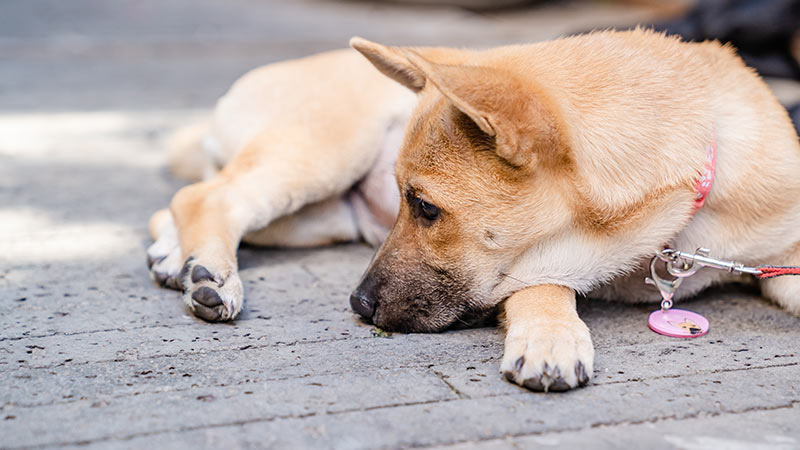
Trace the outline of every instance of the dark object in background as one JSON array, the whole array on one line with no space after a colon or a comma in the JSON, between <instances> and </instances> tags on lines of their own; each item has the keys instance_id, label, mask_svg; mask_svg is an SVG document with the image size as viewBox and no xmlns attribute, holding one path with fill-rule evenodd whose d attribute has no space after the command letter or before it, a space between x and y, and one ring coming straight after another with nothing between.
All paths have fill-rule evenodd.
<instances>
[{"instance_id":1,"label":"dark object in background","mask_svg":"<svg viewBox=\"0 0 800 450\"><path fill-rule=\"evenodd\" d=\"M686 40L702 41L712 39L732 43L737 49L739 54L749 66L754 67L763 76L800 79L800 0L701 0L685 17L654 25L655 29L682 36ZM800 103L787 108L800 135Z\"/></svg>"},{"instance_id":2,"label":"dark object in background","mask_svg":"<svg viewBox=\"0 0 800 450\"><path fill-rule=\"evenodd\" d=\"M453 6L475 11L484 11L518 7L537 2L534 0L383 0L392 3L405 3L415 5Z\"/></svg>"},{"instance_id":3,"label":"dark object in background","mask_svg":"<svg viewBox=\"0 0 800 450\"><path fill-rule=\"evenodd\" d=\"M794 123L799 136L800 134L800 103L794 104L794 106L787 108L790 116Z\"/></svg>"},{"instance_id":4,"label":"dark object in background","mask_svg":"<svg viewBox=\"0 0 800 450\"><path fill-rule=\"evenodd\" d=\"M792 42L797 36L800 29L800 0L700 0L698 4L683 18L655 25L656 29L683 36L687 40L701 41L711 39L732 43L738 50L740 55L748 65L754 67L764 76L800 79L800 62L795 59L792 53Z\"/></svg>"}]
</instances>

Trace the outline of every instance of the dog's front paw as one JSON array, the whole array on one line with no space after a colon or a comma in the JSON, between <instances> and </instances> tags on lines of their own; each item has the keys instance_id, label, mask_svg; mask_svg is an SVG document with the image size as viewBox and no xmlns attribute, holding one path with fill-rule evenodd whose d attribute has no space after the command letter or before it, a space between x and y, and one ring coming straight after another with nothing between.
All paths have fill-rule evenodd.
<instances>
[{"instance_id":1,"label":"dog's front paw","mask_svg":"<svg viewBox=\"0 0 800 450\"><path fill-rule=\"evenodd\" d=\"M209 266L201 263L196 259L190 256L185 262L178 277L184 289L184 301L196 317L209 321L225 321L234 319L241 309L243 302L243 289L241 280L235 270L214 270Z\"/></svg>"},{"instance_id":2,"label":"dog's front paw","mask_svg":"<svg viewBox=\"0 0 800 450\"><path fill-rule=\"evenodd\" d=\"M578 320L558 323L540 321L514 324L509 326L505 344L505 351L500 370L508 380L535 391L563 391L585 385L590 381L593 369L594 351L588 327L578 318Z\"/></svg>"}]
</instances>

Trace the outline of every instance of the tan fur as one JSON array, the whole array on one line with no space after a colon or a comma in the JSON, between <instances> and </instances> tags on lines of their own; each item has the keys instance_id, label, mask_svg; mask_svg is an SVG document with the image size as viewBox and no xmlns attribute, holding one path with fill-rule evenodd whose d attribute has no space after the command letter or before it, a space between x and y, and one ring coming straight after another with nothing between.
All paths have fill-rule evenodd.
<instances>
[{"instance_id":1,"label":"tan fur","mask_svg":"<svg viewBox=\"0 0 800 450\"><path fill-rule=\"evenodd\" d=\"M219 103L208 132L227 165L216 177L181 190L173 200L169 218L162 213L150 223L156 242L149 252L156 280L185 269L180 279L194 313L211 320L231 319L239 310L243 293L236 271L235 248L245 235L266 244L302 245L381 235L381 217L398 214L394 225L350 301L371 303L370 319L383 328L432 332L488 314L504 301L508 331L502 369L510 380L533 389L565 389L583 384L591 374L593 353L588 330L575 311L575 293L634 301L658 300L658 293L641 282L643 263L662 245L690 251L699 246L711 247L716 257L749 263L800 264L800 144L788 116L759 77L727 47L714 42L691 44L644 29L626 32L600 32L540 43L484 50L388 47L357 38L350 43L380 70L372 69L353 52L335 52L261 68L242 78ZM717 144L717 176L704 208L693 216L694 185L711 141ZM792 312L800 313L800 280L786 278L762 282L765 294ZM730 279L727 274L704 271L685 281L676 298L689 296L710 285ZM400 147L394 172L401 202L390 203L388 159ZM209 307L193 297L204 287L213 288L222 305ZM385 131L407 123L402 143ZM194 282L191 275L200 266L215 277ZM332 224L324 227L302 226L307 220ZM425 215L436 206L433 220Z\"/></svg>"},{"instance_id":2,"label":"tan fur","mask_svg":"<svg viewBox=\"0 0 800 450\"><path fill-rule=\"evenodd\" d=\"M209 125L208 121L201 121L180 129L169 135L164 144L167 151L167 166L174 175L185 180L194 182L207 178L218 169L212 156L208 154L203 142L208 133Z\"/></svg>"}]
</instances>

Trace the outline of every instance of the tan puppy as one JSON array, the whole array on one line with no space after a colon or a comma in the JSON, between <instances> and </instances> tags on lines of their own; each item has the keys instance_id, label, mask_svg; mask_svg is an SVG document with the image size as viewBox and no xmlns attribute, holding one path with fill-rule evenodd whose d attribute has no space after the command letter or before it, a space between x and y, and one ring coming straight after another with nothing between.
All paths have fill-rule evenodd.
<instances>
[{"instance_id":1,"label":"tan puppy","mask_svg":"<svg viewBox=\"0 0 800 450\"><path fill-rule=\"evenodd\" d=\"M402 200L394 226L350 299L354 309L383 328L411 331L438 331L459 323L470 323L504 305L508 338L501 369L510 380L536 390L563 390L587 383L592 373L593 349L589 332L575 311L575 293L636 301L660 299L657 292L643 285L641 271L647 258L664 245L680 249L713 248L715 256L747 263L800 264L800 144L787 115L763 82L729 49L716 43L689 44L647 31L602 32L531 45L503 47L484 51L386 47L356 38L350 43L382 72L418 95L394 169ZM289 104L279 115L277 105L250 108L273 113L250 117L254 131L237 140L229 137L241 99L236 86L219 104L211 134L234 157L214 179L181 190L172 201L171 215L158 212L150 224L156 241L150 253L156 278L186 289L186 299L197 315L214 320L232 318L241 306L241 283L236 275L235 249L240 238L258 230L263 243L299 245L355 238L377 223L365 182L384 179L376 148L393 148L383 129L406 118L413 99L369 75L345 52L261 70L295 72L295 78L315 64L349 64L324 69L332 75L277 100ZM794 313L800 313L800 279L787 277L762 281L763 293ZM717 146L716 180L703 208L694 216L694 186L710 143ZM310 233L306 239L288 230L317 219L339 223L330 211L363 211L340 235ZM722 272L704 271L687 280L677 294L680 299L727 278Z\"/></svg>"}]
</instances>

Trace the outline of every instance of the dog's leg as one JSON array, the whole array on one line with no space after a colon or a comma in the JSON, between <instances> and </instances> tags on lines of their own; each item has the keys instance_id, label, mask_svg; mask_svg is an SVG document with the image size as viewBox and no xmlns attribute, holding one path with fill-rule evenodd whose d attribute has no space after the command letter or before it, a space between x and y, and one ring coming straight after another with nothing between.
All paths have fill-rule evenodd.
<instances>
[{"instance_id":1,"label":"dog's leg","mask_svg":"<svg viewBox=\"0 0 800 450\"><path fill-rule=\"evenodd\" d=\"M515 293L505 301L504 308L507 332L501 370L508 380L536 391L562 391L588 384L593 368L594 351L588 327L578 316L574 291L566 287L551 285L541 285L527 288Z\"/></svg>"},{"instance_id":2,"label":"dog's leg","mask_svg":"<svg viewBox=\"0 0 800 450\"><path fill-rule=\"evenodd\" d=\"M800 276L782 276L773 278L760 280L760 284L763 294L793 314L800 316ZM784 258L774 261L770 261L770 264L790 266L800 266L800 243L797 243L792 250L787 253Z\"/></svg>"},{"instance_id":3,"label":"dog's leg","mask_svg":"<svg viewBox=\"0 0 800 450\"><path fill-rule=\"evenodd\" d=\"M242 238L243 242L253 245L287 247L312 247L357 240L362 236L351 204L346 197L342 196L307 205L295 213L276 219L265 228L248 233ZM150 233L154 242L147 250L148 262L154 280L164 287L181 290L182 286L178 277L183 262L178 239L178 232L171 214L167 208L154 213L150 221Z\"/></svg>"},{"instance_id":4,"label":"dog's leg","mask_svg":"<svg viewBox=\"0 0 800 450\"><path fill-rule=\"evenodd\" d=\"M328 245L340 242L356 241L361 237L352 206L345 196L340 196L307 205L293 214L278 218L263 229L248 233L242 238L243 242L253 245L287 247L312 247Z\"/></svg>"},{"instance_id":5,"label":"dog's leg","mask_svg":"<svg viewBox=\"0 0 800 450\"><path fill-rule=\"evenodd\" d=\"M243 287L237 272L236 250L243 236L266 227L276 219L296 212L306 205L342 195L368 171L380 148L353 129L353 134L339 131L334 142L329 142L331 133L315 137L314 131L305 127L299 130L282 129L258 137L235 156L231 162L213 179L185 187L173 197L170 210L177 236L182 266L176 276L171 274L162 283L169 287L183 288L185 301L196 315L207 320L230 320L238 314L243 302ZM166 222L153 224L164 233L158 236L169 236L171 232ZM176 258L169 256L152 266L157 270ZM341 215L341 209L334 204L335 213ZM154 271L154 277L160 281L158 273Z\"/></svg>"}]
</instances>

